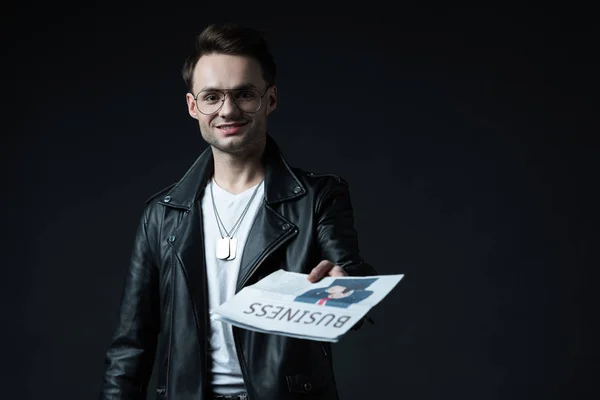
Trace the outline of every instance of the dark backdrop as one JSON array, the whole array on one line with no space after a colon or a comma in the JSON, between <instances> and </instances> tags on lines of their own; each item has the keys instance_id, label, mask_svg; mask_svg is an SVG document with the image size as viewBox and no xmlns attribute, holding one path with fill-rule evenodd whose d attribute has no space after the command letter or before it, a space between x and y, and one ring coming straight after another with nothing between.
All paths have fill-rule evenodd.
<instances>
[{"instance_id":1,"label":"dark backdrop","mask_svg":"<svg viewBox=\"0 0 600 400\"><path fill-rule=\"evenodd\" d=\"M518 12L519 17L494 11L446 10L436 15L382 10L378 17L293 17L231 18L267 31L278 64L279 106L269 128L292 164L311 170L340 174L350 183L362 253L382 274L405 273L405 279L372 313L376 323L343 338L333 349L342 399L591 399L598 365L592 329L597 323L591 296L597 275L591 261L598 239L595 217L598 158L595 65L596 41L583 13ZM227 20L227 14L201 8L174 11L163 8L61 8L54 5L5 14L7 81L17 88L13 97L6 98L5 119L15 121L3 134L2 165L7 187L3 217L3 278L4 398L94 399L100 389L104 352L115 324L120 291L136 226L146 198L179 178L205 147L196 124L187 114L180 69L197 33L209 22Z\"/></svg>"}]
</instances>

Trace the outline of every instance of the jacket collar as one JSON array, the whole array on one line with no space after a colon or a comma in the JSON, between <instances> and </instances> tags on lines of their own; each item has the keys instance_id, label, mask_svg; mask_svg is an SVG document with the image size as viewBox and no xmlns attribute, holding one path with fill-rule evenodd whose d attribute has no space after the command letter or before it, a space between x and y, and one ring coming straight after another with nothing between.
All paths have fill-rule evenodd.
<instances>
[{"instance_id":1,"label":"jacket collar","mask_svg":"<svg viewBox=\"0 0 600 400\"><path fill-rule=\"evenodd\" d=\"M265 166L265 188L264 195L266 203L271 204L299 197L305 193L306 189L292 170L274 139L268 134L263 159ZM159 202L164 205L189 210L201 195L206 184L212 176L214 168L212 149L209 145L201 154L183 176L163 197Z\"/></svg>"}]
</instances>

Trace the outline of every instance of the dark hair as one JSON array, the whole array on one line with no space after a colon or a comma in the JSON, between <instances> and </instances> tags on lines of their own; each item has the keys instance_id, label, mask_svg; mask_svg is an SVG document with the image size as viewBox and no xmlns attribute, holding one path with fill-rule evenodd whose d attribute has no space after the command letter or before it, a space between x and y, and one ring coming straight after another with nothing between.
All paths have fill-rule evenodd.
<instances>
[{"instance_id":1,"label":"dark hair","mask_svg":"<svg viewBox=\"0 0 600 400\"><path fill-rule=\"evenodd\" d=\"M274 84L276 73L276 65L273 57L269 50L267 43L261 32L252 28L242 27L234 23L212 24L206 27L196 38L195 52L187 58L184 64L182 72L183 80L191 93L193 90L193 75L194 69L198 61L202 56L210 54L224 54L251 57L258 61L262 70L262 77L268 85Z\"/></svg>"}]
</instances>

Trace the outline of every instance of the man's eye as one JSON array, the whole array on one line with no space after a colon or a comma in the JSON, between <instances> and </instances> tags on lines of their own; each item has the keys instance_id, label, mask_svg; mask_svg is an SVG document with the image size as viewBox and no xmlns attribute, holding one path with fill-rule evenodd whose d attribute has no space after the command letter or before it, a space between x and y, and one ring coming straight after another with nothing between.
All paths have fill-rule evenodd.
<instances>
[{"instance_id":1,"label":"man's eye","mask_svg":"<svg viewBox=\"0 0 600 400\"><path fill-rule=\"evenodd\" d=\"M256 96L253 90L243 90L236 93L236 98L246 100L252 99Z\"/></svg>"}]
</instances>

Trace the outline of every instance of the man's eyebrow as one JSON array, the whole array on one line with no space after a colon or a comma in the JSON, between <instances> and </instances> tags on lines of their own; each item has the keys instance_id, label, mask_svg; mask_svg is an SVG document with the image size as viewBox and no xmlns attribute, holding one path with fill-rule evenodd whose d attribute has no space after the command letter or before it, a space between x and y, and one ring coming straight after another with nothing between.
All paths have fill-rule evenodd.
<instances>
[{"instance_id":1,"label":"man's eyebrow","mask_svg":"<svg viewBox=\"0 0 600 400\"><path fill-rule=\"evenodd\" d=\"M250 83L247 83L238 85L235 86L227 89L208 86L203 87L200 91L225 90L232 90L251 89L255 89L257 88L254 84Z\"/></svg>"}]
</instances>

